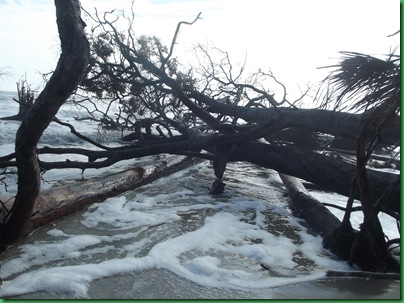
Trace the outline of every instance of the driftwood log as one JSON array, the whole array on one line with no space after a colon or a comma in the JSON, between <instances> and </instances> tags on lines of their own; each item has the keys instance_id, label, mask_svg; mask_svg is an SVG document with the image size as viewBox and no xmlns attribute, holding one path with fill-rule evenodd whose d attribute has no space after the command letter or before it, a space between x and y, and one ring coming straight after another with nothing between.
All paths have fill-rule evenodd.
<instances>
[{"instance_id":1,"label":"driftwood log","mask_svg":"<svg viewBox=\"0 0 404 303\"><path fill-rule=\"evenodd\" d=\"M341 221L334 215L319 201L308 192L300 180L294 177L283 174L279 174L280 177L284 185L291 200L291 202L296 211L302 216L311 228L317 233L324 237L331 235L335 229L339 228Z\"/></svg>"},{"instance_id":2,"label":"driftwood log","mask_svg":"<svg viewBox=\"0 0 404 303\"><path fill-rule=\"evenodd\" d=\"M198 159L181 156L167 156L162 160L147 164L141 167L135 167L119 172L103 176L99 176L86 180L76 182L71 184L60 186L41 191L35 203L31 219L24 232L24 236L28 235L38 228L54 221L83 209L92 204L120 194L127 191L149 183L161 177L166 176L181 170L193 164L197 163ZM1 201L8 201L7 206L9 209L13 202L13 198L9 197L1 197Z\"/></svg>"}]
</instances>

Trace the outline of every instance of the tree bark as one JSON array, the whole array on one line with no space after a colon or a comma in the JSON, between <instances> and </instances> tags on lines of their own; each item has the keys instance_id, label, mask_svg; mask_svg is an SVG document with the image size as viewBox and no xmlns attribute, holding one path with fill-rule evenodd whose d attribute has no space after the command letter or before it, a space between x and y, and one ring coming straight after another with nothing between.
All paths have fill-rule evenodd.
<instances>
[{"instance_id":1,"label":"tree bark","mask_svg":"<svg viewBox=\"0 0 404 303\"><path fill-rule=\"evenodd\" d=\"M355 263L365 270L370 271L383 271L392 269L398 272L400 271L400 266L398 262L392 258L388 251L388 247L382 227L378 217L379 208L378 197L371 196L370 188L371 184L368 181L368 171L366 167L369 155L368 153L372 153L374 144L370 149L366 147L366 138L372 133L374 128L380 128L394 113L399 106L399 99L397 97L385 102L374 110L369 120L363 125L356 138L356 165L357 173L356 180L364 217L364 221L360 226L360 231L355 241L352 246L351 255L349 262L351 264ZM379 136L375 135L373 139L377 143ZM397 105L393 106L395 102Z\"/></svg>"},{"instance_id":2,"label":"tree bark","mask_svg":"<svg viewBox=\"0 0 404 303\"><path fill-rule=\"evenodd\" d=\"M345 260L349 260L351 256L351 248L356 238L358 232L352 228L350 224L343 228L339 219L335 216L319 201L311 195L297 178L282 174L279 174L284 185L291 200L291 203L297 212L314 231L323 237L323 244L324 248L328 249L337 256Z\"/></svg>"},{"instance_id":3,"label":"tree bark","mask_svg":"<svg viewBox=\"0 0 404 303\"><path fill-rule=\"evenodd\" d=\"M36 201L33 214L25 235L44 225L83 209L92 204L134 189L154 181L160 178L174 173L196 163L198 160L188 157L168 156L158 162L154 162L140 167L133 168L120 172L97 177L87 180L68 185L57 187L41 192Z\"/></svg>"},{"instance_id":4,"label":"tree bark","mask_svg":"<svg viewBox=\"0 0 404 303\"><path fill-rule=\"evenodd\" d=\"M29 223L24 230L24 236L28 236L31 232L44 225L83 209L92 204L120 194L151 182L159 178L169 175L185 168L198 162L198 158L194 158L179 156L172 156L168 155L163 158L159 157L158 161L154 160L145 163L140 167L135 167L119 172L96 177L86 180L78 180L71 184L62 185L41 191L36 199L33 210L33 213ZM0 198L7 203L7 207L10 207L14 201L11 197L4 196Z\"/></svg>"},{"instance_id":5,"label":"tree bark","mask_svg":"<svg viewBox=\"0 0 404 303\"><path fill-rule=\"evenodd\" d=\"M80 16L80 6L78 0L55 0L57 22L62 52L55 70L52 76L23 120L16 136L15 150L18 173L18 192L9 218L0 232L1 244L6 245L22 238L24 231L31 217L35 201L39 193L40 185L40 169L37 157L37 143L61 106L78 86L89 58L89 45L83 29L85 25Z\"/></svg>"},{"instance_id":6,"label":"tree bark","mask_svg":"<svg viewBox=\"0 0 404 303\"><path fill-rule=\"evenodd\" d=\"M247 140L244 132L239 134L214 136L210 135L202 136L193 140L173 141L173 143L155 144L149 146L128 148L124 150L92 151L79 149L51 149L42 151L57 153L78 153L88 156L92 162L65 161L61 162L41 162L41 166L48 170L54 168L78 168L83 169L105 167L122 160L163 153L182 154L187 151L194 151L196 157L202 148L215 153L213 145L234 143L229 161L247 161L264 167L273 169L281 173L297 177L309 181L329 190L346 196L350 195L351 180L356 173L356 166L310 150L302 149L291 146L272 146L268 144L254 142L238 143ZM399 184L400 175L384 172L369 170L368 173L371 195L376 198L380 197L393 182ZM399 213L400 207L400 194L399 187L395 186L384 197L380 204L389 210ZM105 158L107 160L93 161L100 158ZM359 198L359 194L355 192L355 198Z\"/></svg>"},{"instance_id":7,"label":"tree bark","mask_svg":"<svg viewBox=\"0 0 404 303\"><path fill-rule=\"evenodd\" d=\"M229 161L247 161L251 163L276 170L280 173L300 178L311 182L331 191L346 196L350 196L351 180L356 174L356 166L345 162L341 160L326 156L313 151L285 146L272 146L268 144L253 142L238 144L233 148ZM386 191L390 184L397 181L400 175L371 170L367 170L370 194L376 201ZM400 188L397 186L385 196L381 202L382 206L392 211L400 213ZM358 199L360 198L359 194L356 192L354 197Z\"/></svg>"},{"instance_id":8,"label":"tree bark","mask_svg":"<svg viewBox=\"0 0 404 303\"><path fill-rule=\"evenodd\" d=\"M207 104L209 107L210 112L218 113L243 119L249 122L264 122L273 126L273 132L292 127L302 129L307 129L313 131L345 138L356 139L356 136L362 124L370 117L371 113L361 114L354 114L330 110L316 109L301 109L281 107L275 108L248 108L231 104L223 104L212 99L200 93L192 92L192 97ZM381 138L380 143L391 145L398 143L401 135L400 120L399 116L395 116L389 124L383 131L383 135Z\"/></svg>"},{"instance_id":9,"label":"tree bark","mask_svg":"<svg viewBox=\"0 0 404 303\"><path fill-rule=\"evenodd\" d=\"M350 265L354 263L358 265L362 270L369 271L385 272L386 271L400 272L400 266L399 262L387 254L387 247L385 247L386 255L374 242L371 246L367 241L369 237L375 237L374 230L366 230L367 233L364 241L363 228L364 224L362 224L359 231L353 229L350 224L344 226L339 219L334 216L322 203L310 195L300 181L294 177L279 174L286 188L292 204L299 214L312 229L323 237L323 246L342 259L347 260Z\"/></svg>"},{"instance_id":10,"label":"tree bark","mask_svg":"<svg viewBox=\"0 0 404 303\"><path fill-rule=\"evenodd\" d=\"M340 226L341 221L336 217L319 201L312 196L310 194L303 185L297 178L282 174L278 174L287 190L289 196L295 209L315 232L324 237L331 235L334 230Z\"/></svg>"}]
</instances>

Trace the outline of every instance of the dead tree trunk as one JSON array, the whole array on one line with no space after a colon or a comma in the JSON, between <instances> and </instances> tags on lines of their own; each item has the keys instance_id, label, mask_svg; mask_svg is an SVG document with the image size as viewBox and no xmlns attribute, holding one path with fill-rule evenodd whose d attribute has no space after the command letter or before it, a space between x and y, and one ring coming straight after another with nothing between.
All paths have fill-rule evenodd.
<instances>
[{"instance_id":1,"label":"dead tree trunk","mask_svg":"<svg viewBox=\"0 0 404 303\"><path fill-rule=\"evenodd\" d=\"M62 185L45 190L41 190L35 202L31 219L25 230L24 236L28 236L32 232L38 228L83 209L94 203L100 202L108 198L113 197L151 182L157 179L174 173L200 161L196 158L168 155L161 159L143 163L142 166L130 168L120 172L99 176L85 180L78 180L71 184ZM5 200L8 207L14 205L13 197L3 196L1 198Z\"/></svg>"},{"instance_id":2,"label":"dead tree trunk","mask_svg":"<svg viewBox=\"0 0 404 303\"><path fill-rule=\"evenodd\" d=\"M303 185L297 178L281 174L279 174L286 188L292 204L299 214L313 230L323 237L323 245L337 256L347 261L351 264L356 263L362 270L382 272L389 271L399 272L400 268L399 263L387 254L387 246L385 249L385 253L373 242L373 245L369 245L369 241L374 241L377 236L381 233L382 240L384 239L382 230L376 215L376 223L372 222L366 221L361 226L360 231L354 230L350 224L344 226L339 219L334 216L322 203L309 194Z\"/></svg>"},{"instance_id":3,"label":"dead tree trunk","mask_svg":"<svg viewBox=\"0 0 404 303\"><path fill-rule=\"evenodd\" d=\"M295 209L305 220L314 231L324 237L331 235L334 230L339 227L341 223L339 219L332 214L323 204L312 196L310 194L303 185L297 178L282 174L278 174L287 190L289 196Z\"/></svg>"},{"instance_id":4,"label":"dead tree trunk","mask_svg":"<svg viewBox=\"0 0 404 303\"><path fill-rule=\"evenodd\" d=\"M273 169L281 173L300 178L316 184L326 189L350 197L351 180L356 174L356 166L352 164L308 150L285 146L272 146L267 144L251 142L234 145L229 161L246 161L264 167ZM401 176L384 172L382 173L376 171L370 170L367 173L370 195L375 201L384 194L391 184L400 184L397 181ZM397 213L400 213L400 187L396 186L388 191L379 202L379 205ZM360 195L356 192L353 198L360 199Z\"/></svg>"},{"instance_id":5,"label":"dead tree trunk","mask_svg":"<svg viewBox=\"0 0 404 303\"><path fill-rule=\"evenodd\" d=\"M17 85L18 100L16 99L12 99L19 104L19 110L17 114L12 116L4 117L0 118L0 120L17 120L22 121L28 112L31 106L33 105L34 101L34 92L30 87L26 80L21 80Z\"/></svg>"},{"instance_id":6,"label":"dead tree trunk","mask_svg":"<svg viewBox=\"0 0 404 303\"><path fill-rule=\"evenodd\" d=\"M15 146L18 172L18 192L10 216L0 230L1 245L6 245L18 240L23 236L25 228L31 217L35 201L39 193L40 185L40 170L37 155L37 143L61 106L78 86L89 58L89 45L83 29L85 25L80 16L80 6L78 0L55 0L57 22L62 52L55 71L47 84L23 120L17 133Z\"/></svg>"},{"instance_id":7,"label":"dead tree trunk","mask_svg":"<svg viewBox=\"0 0 404 303\"><path fill-rule=\"evenodd\" d=\"M349 260L351 256L351 248L357 236L357 231L353 229L350 225L345 227L343 230L341 227L341 221L336 217L319 201L311 195L297 178L282 174L279 174L291 200L291 203L297 212L314 231L323 237L323 246L328 249L336 255L344 260Z\"/></svg>"}]
</instances>

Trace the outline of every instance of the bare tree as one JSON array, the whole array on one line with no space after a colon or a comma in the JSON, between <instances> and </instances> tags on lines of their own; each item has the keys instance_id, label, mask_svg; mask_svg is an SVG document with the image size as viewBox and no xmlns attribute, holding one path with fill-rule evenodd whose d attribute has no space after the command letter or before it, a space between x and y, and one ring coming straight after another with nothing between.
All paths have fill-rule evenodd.
<instances>
[{"instance_id":1,"label":"bare tree","mask_svg":"<svg viewBox=\"0 0 404 303\"><path fill-rule=\"evenodd\" d=\"M13 98L13 100L19 104L19 110L17 114L12 116L0 118L2 120L23 120L24 117L34 102L36 90L32 89L30 85L26 79L22 80L19 80L19 82L17 82L17 91L18 99Z\"/></svg>"}]
</instances>

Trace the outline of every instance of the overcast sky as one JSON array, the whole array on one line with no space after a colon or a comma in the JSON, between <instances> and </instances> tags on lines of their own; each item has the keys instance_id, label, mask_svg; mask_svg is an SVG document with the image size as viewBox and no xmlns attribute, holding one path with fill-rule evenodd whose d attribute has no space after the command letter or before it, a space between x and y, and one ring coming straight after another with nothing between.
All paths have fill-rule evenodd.
<instances>
[{"instance_id":1,"label":"overcast sky","mask_svg":"<svg viewBox=\"0 0 404 303\"><path fill-rule=\"evenodd\" d=\"M134 0L136 34L153 34L158 36L169 45L178 21L192 21L200 11L202 19L192 26L183 26L176 48L179 54L192 49L192 45L199 43L214 45L228 52L235 65L244 61L247 55L247 68L251 70L260 68L264 70L271 69L278 79L286 84L290 91L295 91L299 84L302 88L308 83L320 81L327 71L315 69L337 63L338 51L357 51L375 55L386 54L394 47L399 45L399 36L387 37L400 29L400 4L399 0L248 0ZM11 74L5 79L0 79L0 91L14 91L18 80L26 75L28 82L34 85L41 85L41 73L47 73L54 69L59 55L59 41L55 19L54 0L0 0L0 68L5 68ZM100 11L114 8L130 10L132 0L82 0L82 6L92 13L95 6Z\"/></svg>"}]
</instances>

